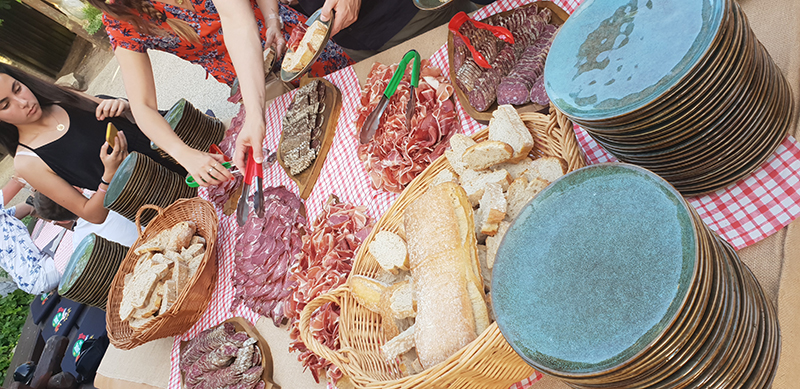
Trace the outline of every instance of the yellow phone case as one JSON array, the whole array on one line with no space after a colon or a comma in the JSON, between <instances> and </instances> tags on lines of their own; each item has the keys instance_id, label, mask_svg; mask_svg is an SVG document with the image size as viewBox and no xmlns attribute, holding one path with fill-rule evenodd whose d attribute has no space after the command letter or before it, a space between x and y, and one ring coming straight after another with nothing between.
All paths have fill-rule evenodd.
<instances>
[{"instance_id":1,"label":"yellow phone case","mask_svg":"<svg viewBox=\"0 0 800 389\"><path fill-rule=\"evenodd\" d=\"M106 139L109 144L112 148L115 147L115 140L118 130L113 124L109 122L107 126L106 137Z\"/></svg>"}]
</instances>

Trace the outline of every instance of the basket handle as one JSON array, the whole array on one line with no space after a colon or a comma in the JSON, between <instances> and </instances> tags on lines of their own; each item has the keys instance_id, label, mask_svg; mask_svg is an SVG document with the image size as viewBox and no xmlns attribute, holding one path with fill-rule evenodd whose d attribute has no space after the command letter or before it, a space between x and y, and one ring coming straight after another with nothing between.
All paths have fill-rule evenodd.
<instances>
[{"instance_id":1,"label":"basket handle","mask_svg":"<svg viewBox=\"0 0 800 389\"><path fill-rule=\"evenodd\" d=\"M306 305L301 313L298 325L301 340L312 352L321 357L340 367L350 362L347 356L337 350L333 350L319 342L312 334L310 328L310 321L312 316L318 308L328 303L333 303L340 305L341 298L347 293L349 293L349 288L345 284L337 288L315 298Z\"/></svg>"},{"instance_id":2,"label":"basket handle","mask_svg":"<svg viewBox=\"0 0 800 389\"><path fill-rule=\"evenodd\" d=\"M160 207L150 204L145 204L138 209L136 214L135 221L136 228L140 238L144 234L141 226L141 216L143 212L148 209L156 210L161 217L164 213L164 210Z\"/></svg>"}]
</instances>

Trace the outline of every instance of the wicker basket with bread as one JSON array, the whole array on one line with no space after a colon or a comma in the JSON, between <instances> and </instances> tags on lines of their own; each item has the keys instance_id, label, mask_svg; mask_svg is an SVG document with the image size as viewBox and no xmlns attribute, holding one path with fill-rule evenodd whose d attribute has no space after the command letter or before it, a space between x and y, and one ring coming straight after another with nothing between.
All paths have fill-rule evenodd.
<instances>
[{"instance_id":1,"label":"wicker basket with bread","mask_svg":"<svg viewBox=\"0 0 800 389\"><path fill-rule=\"evenodd\" d=\"M110 342L117 348L130 349L155 339L182 334L190 329L198 320L208 305L217 277L217 268L215 247L218 221L216 211L208 201L196 197L189 199L181 199L164 209L151 205L142 206L137 213L136 222L140 235L128 252L111 284L106 311L107 332ZM148 209L154 209L159 213L148 225L145 230L141 232L140 220L142 212Z\"/></svg>"},{"instance_id":2,"label":"wicker basket with bread","mask_svg":"<svg viewBox=\"0 0 800 389\"><path fill-rule=\"evenodd\" d=\"M337 365L357 388L486 388L507 387L535 373L512 349L493 322L491 310L491 267L502 236L527 202L558 177L585 165L571 122L551 106L552 115L533 113L518 114L512 106L501 106L494 114L488 128L470 137L455 134L450 141L451 148L412 182L381 219L358 251L347 284L314 300L305 307L299 323L302 340L313 352ZM326 303L335 303L341 307L339 326L340 350L330 350L313 337L309 324L316 309Z\"/></svg>"}]
</instances>

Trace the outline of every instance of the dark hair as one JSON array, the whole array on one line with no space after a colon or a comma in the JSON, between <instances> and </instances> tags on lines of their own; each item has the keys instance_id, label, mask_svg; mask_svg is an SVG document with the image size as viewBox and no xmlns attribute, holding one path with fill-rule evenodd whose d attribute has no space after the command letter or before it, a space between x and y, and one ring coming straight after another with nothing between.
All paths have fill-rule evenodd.
<instances>
[{"instance_id":1,"label":"dark hair","mask_svg":"<svg viewBox=\"0 0 800 389\"><path fill-rule=\"evenodd\" d=\"M97 106L96 103L68 89L56 85L50 82L38 78L7 64L0 63L0 74L6 74L12 77L30 89L38 101L41 107L46 107L57 103L63 107L77 109L85 111L94 112ZM17 127L11 124L0 121L0 154L14 156L19 143L19 135Z\"/></svg>"},{"instance_id":2,"label":"dark hair","mask_svg":"<svg viewBox=\"0 0 800 389\"><path fill-rule=\"evenodd\" d=\"M45 219L55 221L68 221L75 220L78 218L75 214L44 195L40 192L36 191L33 196L33 206L38 216Z\"/></svg>"}]
</instances>

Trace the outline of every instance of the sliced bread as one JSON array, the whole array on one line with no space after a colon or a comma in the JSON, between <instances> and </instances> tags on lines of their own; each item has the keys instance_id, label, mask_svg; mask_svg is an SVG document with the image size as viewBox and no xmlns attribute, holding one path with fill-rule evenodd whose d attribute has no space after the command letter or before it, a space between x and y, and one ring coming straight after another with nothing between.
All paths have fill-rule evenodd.
<instances>
[{"instance_id":1,"label":"sliced bread","mask_svg":"<svg viewBox=\"0 0 800 389\"><path fill-rule=\"evenodd\" d=\"M458 183L458 178L452 170L446 168L439 172L430 182L429 187L431 187L447 182L453 182Z\"/></svg>"},{"instance_id":2,"label":"sliced bread","mask_svg":"<svg viewBox=\"0 0 800 389\"><path fill-rule=\"evenodd\" d=\"M508 229L511 225L511 222L507 221L502 221L499 225L498 231L496 235L491 237L487 237L486 242L486 265L488 269L492 269L494 264L497 252L500 244L504 236Z\"/></svg>"},{"instance_id":3,"label":"sliced bread","mask_svg":"<svg viewBox=\"0 0 800 389\"><path fill-rule=\"evenodd\" d=\"M375 238L368 246L369 253L374 256L381 267L389 273L396 274L401 270L408 270L409 265L406 244L404 240L398 235L388 231L381 231L376 234Z\"/></svg>"},{"instance_id":4,"label":"sliced bread","mask_svg":"<svg viewBox=\"0 0 800 389\"><path fill-rule=\"evenodd\" d=\"M549 182L552 182L564 175L567 172L568 166L565 160L557 157L544 157L534 160L530 167L526 172L525 175L528 181L532 181L536 178L540 178Z\"/></svg>"},{"instance_id":5,"label":"sliced bread","mask_svg":"<svg viewBox=\"0 0 800 389\"><path fill-rule=\"evenodd\" d=\"M497 183L489 183L486 187L480 201L480 209L482 213L482 223L480 232L486 235L491 236L495 235L497 231L498 225L504 218L506 214L507 202L501 186Z\"/></svg>"},{"instance_id":6,"label":"sliced bread","mask_svg":"<svg viewBox=\"0 0 800 389\"><path fill-rule=\"evenodd\" d=\"M513 196L509 192L506 218L508 220L515 220L526 204L531 200L549 184L549 182L540 178L536 178L528 183L526 187L522 190L515 190Z\"/></svg>"},{"instance_id":7,"label":"sliced bread","mask_svg":"<svg viewBox=\"0 0 800 389\"><path fill-rule=\"evenodd\" d=\"M518 162L527 157L534 144L534 139L517 112L512 105L501 105L494 112L489 125L489 134L488 139L504 142L512 146L514 153L509 162Z\"/></svg>"},{"instance_id":8,"label":"sliced bread","mask_svg":"<svg viewBox=\"0 0 800 389\"><path fill-rule=\"evenodd\" d=\"M462 160L467 168L474 170L483 170L504 162L508 160L512 157L514 150L509 144L500 141L488 140L476 144L468 148L462 156Z\"/></svg>"},{"instance_id":9,"label":"sliced bread","mask_svg":"<svg viewBox=\"0 0 800 389\"><path fill-rule=\"evenodd\" d=\"M477 248L479 260L481 265L481 269L482 277L484 285L484 291L488 293L491 288L492 277L492 273L491 269L487 265L487 245L478 245Z\"/></svg>"},{"instance_id":10,"label":"sliced bread","mask_svg":"<svg viewBox=\"0 0 800 389\"><path fill-rule=\"evenodd\" d=\"M477 206L486 189L487 185L494 183L500 185L503 191L507 190L509 185L512 181L510 176L506 170L499 170L493 172L481 173L474 177L470 177L461 180L461 184L467 194L469 201L473 207Z\"/></svg>"},{"instance_id":11,"label":"sliced bread","mask_svg":"<svg viewBox=\"0 0 800 389\"><path fill-rule=\"evenodd\" d=\"M381 347L381 351L386 361L392 361L400 355L408 351L415 346L415 325L413 325L398 335L392 338Z\"/></svg>"},{"instance_id":12,"label":"sliced bread","mask_svg":"<svg viewBox=\"0 0 800 389\"><path fill-rule=\"evenodd\" d=\"M461 176L467 168L466 164L462 161L462 157L465 151L470 147L477 143L471 138L462 134L454 134L450 139L450 149L445 152L445 156L453 169L457 175Z\"/></svg>"},{"instance_id":13,"label":"sliced bread","mask_svg":"<svg viewBox=\"0 0 800 389\"><path fill-rule=\"evenodd\" d=\"M525 157L523 160L517 163L511 163L507 162L492 166L491 169L496 171L497 170L506 170L511 176L514 180L518 178L524 174L527 170L531 168L533 161L530 157Z\"/></svg>"},{"instance_id":14,"label":"sliced bread","mask_svg":"<svg viewBox=\"0 0 800 389\"><path fill-rule=\"evenodd\" d=\"M353 296L361 305L373 312L380 312L381 306L381 298L389 287L389 285L365 276L359 275L352 275L348 280L348 285Z\"/></svg>"},{"instance_id":15,"label":"sliced bread","mask_svg":"<svg viewBox=\"0 0 800 389\"><path fill-rule=\"evenodd\" d=\"M386 290L386 296L389 309L395 319L402 319L416 316L416 310L413 289L413 284L409 279L392 285Z\"/></svg>"}]
</instances>

